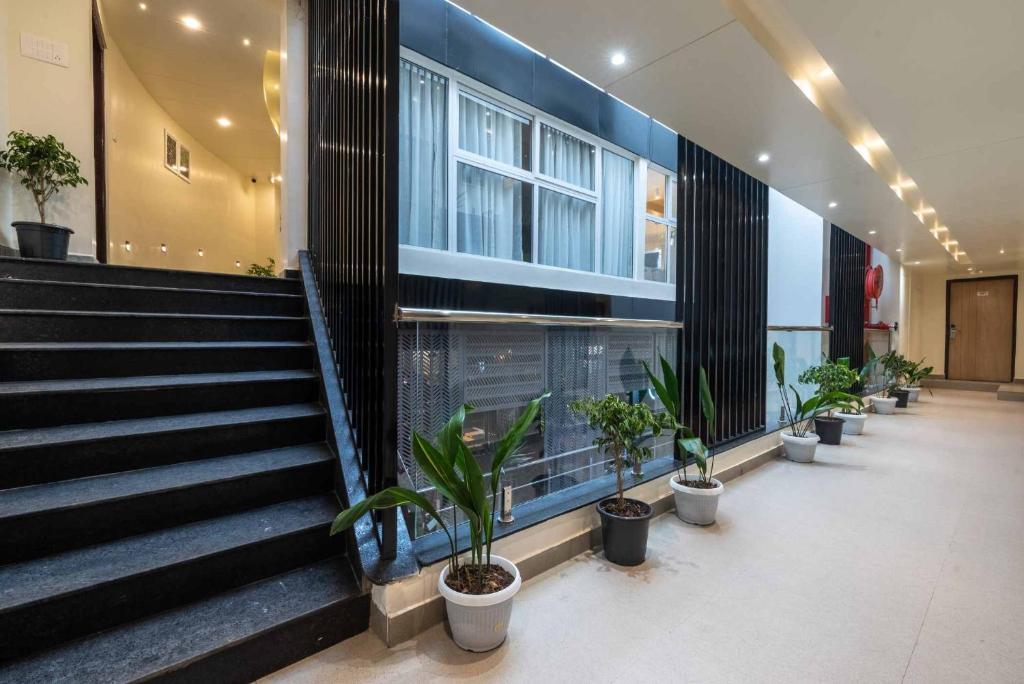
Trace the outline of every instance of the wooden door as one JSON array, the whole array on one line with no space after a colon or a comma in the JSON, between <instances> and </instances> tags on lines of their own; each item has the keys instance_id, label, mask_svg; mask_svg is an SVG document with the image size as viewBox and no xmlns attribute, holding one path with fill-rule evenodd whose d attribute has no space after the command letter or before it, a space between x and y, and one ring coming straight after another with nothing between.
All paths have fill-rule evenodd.
<instances>
[{"instance_id":1,"label":"wooden door","mask_svg":"<svg viewBox=\"0 0 1024 684\"><path fill-rule=\"evenodd\" d=\"M1016 297L1017 282L1014 276L999 278L986 278L947 281L948 324L947 329L947 362L946 377L950 379L1012 382L1013 368Z\"/></svg>"}]
</instances>

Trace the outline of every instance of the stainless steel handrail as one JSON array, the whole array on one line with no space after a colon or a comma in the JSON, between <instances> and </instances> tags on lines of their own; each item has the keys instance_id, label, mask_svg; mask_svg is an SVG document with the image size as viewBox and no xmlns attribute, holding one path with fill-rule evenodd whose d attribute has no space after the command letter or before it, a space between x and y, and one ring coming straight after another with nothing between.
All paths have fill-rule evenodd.
<instances>
[{"instance_id":1,"label":"stainless steel handrail","mask_svg":"<svg viewBox=\"0 0 1024 684\"><path fill-rule=\"evenodd\" d=\"M802 332L832 332L833 330L831 326L795 326L773 325L768 325L766 330L771 331Z\"/></svg>"},{"instance_id":2,"label":"stainless steel handrail","mask_svg":"<svg viewBox=\"0 0 1024 684\"><path fill-rule=\"evenodd\" d=\"M510 313L502 312L464 311L402 307L396 307L394 318L396 322L472 323L526 324L548 326L605 327L660 329L668 328L681 329L683 322L649 319L637 319Z\"/></svg>"}]
</instances>

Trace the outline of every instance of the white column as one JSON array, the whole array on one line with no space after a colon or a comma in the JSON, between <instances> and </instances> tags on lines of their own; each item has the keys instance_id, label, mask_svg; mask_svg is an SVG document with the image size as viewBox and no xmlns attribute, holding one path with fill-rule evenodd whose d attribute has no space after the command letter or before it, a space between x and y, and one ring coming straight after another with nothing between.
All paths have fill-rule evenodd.
<instances>
[{"instance_id":1,"label":"white column","mask_svg":"<svg viewBox=\"0 0 1024 684\"><path fill-rule=\"evenodd\" d=\"M307 145L308 135L307 114L308 108L307 85L307 0L285 0L281 25L282 36L281 85L282 89L281 108L281 223L279 242L283 268L298 268L297 252L307 246Z\"/></svg>"}]
</instances>

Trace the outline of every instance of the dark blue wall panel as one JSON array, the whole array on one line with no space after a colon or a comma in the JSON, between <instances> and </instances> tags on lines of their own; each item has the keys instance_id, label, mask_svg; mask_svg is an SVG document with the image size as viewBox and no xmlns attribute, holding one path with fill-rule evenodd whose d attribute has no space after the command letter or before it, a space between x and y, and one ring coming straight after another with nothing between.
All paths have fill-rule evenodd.
<instances>
[{"instance_id":1,"label":"dark blue wall panel","mask_svg":"<svg viewBox=\"0 0 1024 684\"><path fill-rule=\"evenodd\" d=\"M650 149L647 158L667 169L678 170L678 144L679 136L672 130L657 122L652 120L650 132Z\"/></svg>"},{"instance_id":2,"label":"dark blue wall panel","mask_svg":"<svg viewBox=\"0 0 1024 684\"><path fill-rule=\"evenodd\" d=\"M449 4L436 0L402 0L400 10L400 43L405 46L429 58L441 63L447 63L446 46L446 10Z\"/></svg>"},{"instance_id":3,"label":"dark blue wall panel","mask_svg":"<svg viewBox=\"0 0 1024 684\"><path fill-rule=\"evenodd\" d=\"M469 14L447 3L442 3L447 11L447 65L460 72L485 84L532 105L534 94L534 53L515 41ZM404 6L402 12L410 12Z\"/></svg>"},{"instance_id":4,"label":"dark blue wall panel","mask_svg":"<svg viewBox=\"0 0 1024 684\"><path fill-rule=\"evenodd\" d=\"M650 117L647 116L605 93L600 101L600 127L599 136L641 156L646 157L649 151Z\"/></svg>"},{"instance_id":5,"label":"dark blue wall panel","mask_svg":"<svg viewBox=\"0 0 1024 684\"><path fill-rule=\"evenodd\" d=\"M606 97L603 92L545 58L535 55L534 76L534 95L531 104L557 118L599 136L598 110L600 101Z\"/></svg>"}]
</instances>

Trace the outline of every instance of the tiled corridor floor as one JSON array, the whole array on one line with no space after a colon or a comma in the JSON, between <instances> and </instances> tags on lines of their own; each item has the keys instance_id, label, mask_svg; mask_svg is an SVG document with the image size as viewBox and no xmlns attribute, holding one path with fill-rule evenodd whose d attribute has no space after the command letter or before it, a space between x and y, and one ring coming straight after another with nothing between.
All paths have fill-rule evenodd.
<instances>
[{"instance_id":1,"label":"tiled corridor floor","mask_svg":"<svg viewBox=\"0 0 1024 684\"><path fill-rule=\"evenodd\" d=\"M670 512L652 523L648 562L632 570L609 565L600 554L584 554L526 583L518 599L507 644L486 655L459 651L440 625L390 651L369 631L267 678L273 682L423 682L443 680L540 683L661 681L668 682L1024 682L1024 402L997 401L994 394L963 391L924 392L920 402L898 416L870 416L864 436L845 437L842 447L819 447L817 463L806 465L777 460L728 484L716 525L702 529L682 524Z\"/></svg>"}]
</instances>

